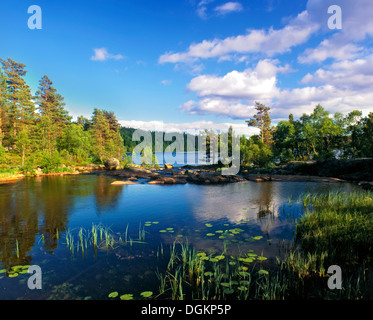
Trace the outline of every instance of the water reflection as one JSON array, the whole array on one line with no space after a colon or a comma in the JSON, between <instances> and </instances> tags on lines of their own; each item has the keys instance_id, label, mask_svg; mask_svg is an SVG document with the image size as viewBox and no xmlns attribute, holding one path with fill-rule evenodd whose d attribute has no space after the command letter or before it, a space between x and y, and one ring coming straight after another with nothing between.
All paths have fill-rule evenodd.
<instances>
[{"instance_id":1,"label":"water reflection","mask_svg":"<svg viewBox=\"0 0 373 320\"><path fill-rule=\"evenodd\" d=\"M43 249L52 254L58 246L59 235L69 227L69 218L74 212L74 208L86 197L90 197L93 193L96 204L97 212L103 212L118 201L121 190L110 186L106 177L80 177L45 177L27 178L17 183L0 185L0 263L4 267L20 264L30 264L32 259L30 253L37 240L42 242Z\"/></svg>"},{"instance_id":2,"label":"water reflection","mask_svg":"<svg viewBox=\"0 0 373 320\"><path fill-rule=\"evenodd\" d=\"M41 248L48 253L54 253L58 247L61 234L72 226L91 228L92 222L113 225L125 225L130 221L138 226L140 221L155 220L174 226L194 228L203 222L223 220L236 223L242 220L252 221L256 229L266 234L282 236L289 231L283 227L288 225L287 216L291 208L284 209L283 204L290 198L296 199L303 192L324 192L341 189L348 190L354 187L347 184L339 185L323 185L315 183L293 183L267 182L263 183L247 182L214 186L193 185L161 186L142 185L124 186L111 186L112 179L106 176L83 175L79 176L27 178L14 184L0 185L0 262L3 268L19 264L30 264L36 253L32 251L37 243L39 252Z\"/></svg>"}]
</instances>

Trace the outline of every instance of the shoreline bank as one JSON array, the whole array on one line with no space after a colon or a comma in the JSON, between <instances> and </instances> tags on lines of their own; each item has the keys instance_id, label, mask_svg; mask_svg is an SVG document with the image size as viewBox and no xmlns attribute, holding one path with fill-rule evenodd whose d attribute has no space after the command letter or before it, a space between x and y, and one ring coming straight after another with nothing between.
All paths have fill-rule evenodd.
<instances>
[{"instance_id":1,"label":"shoreline bank","mask_svg":"<svg viewBox=\"0 0 373 320\"><path fill-rule=\"evenodd\" d=\"M356 183L364 189L373 189L373 183L369 170L364 177L369 179L362 179L364 167L359 159L358 167L360 171L354 173L351 169L343 175L330 176L330 172L326 171L325 161L318 165L316 162L300 163L292 163L285 166L269 169L258 169L242 168L238 174L230 176L221 175L219 170L214 166L190 166L176 167L166 164L158 169L153 168L146 169L138 165L134 165L128 168L121 169L117 168L109 170L102 165L77 166L68 169L72 171L44 173L39 169L35 170L35 175L14 174L0 179L0 184L13 183L23 179L27 176L58 176L88 174L100 174L119 178L112 185L120 185L144 183L151 184L183 184L190 183L207 185L210 184L220 184L233 183L242 181L265 182L271 181L304 182L335 183ZM336 171L336 165L328 171ZM325 175L321 175L317 173L325 173Z\"/></svg>"}]
</instances>

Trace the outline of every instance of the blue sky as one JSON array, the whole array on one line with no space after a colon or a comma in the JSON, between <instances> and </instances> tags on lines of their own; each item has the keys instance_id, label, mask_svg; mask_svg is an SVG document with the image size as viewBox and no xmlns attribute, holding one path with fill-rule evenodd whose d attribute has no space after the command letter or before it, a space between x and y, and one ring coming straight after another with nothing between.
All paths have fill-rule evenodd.
<instances>
[{"instance_id":1,"label":"blue sky","mask_svg":"<svg viewBox=\"0 0 373 320\"><path fill-rule=\"evenodd\" d=\"M230 123L247 132L244 121L254 114L254 102L259 101L271 107L274 121L286 118L291 111L298 118L303 112L310 113L318 102L332 112L347 112L358 109L366 113L373 111L373 56L372 52L373 20L373 1L369 0L242 0L238 1L200 0L157 1L151 0L86 0L1 1L0 38L0 58L10 57L27 65L27 80L35 93L41 77L46 74L65 98L66 107L74 117L82 114L89 118L94 107L113 110L123 125L150 129L181 130L206 128L225 129ZM42 10L42 30L29 30L26 24L31 15L26 12L30 5L39 5ZM342 11L342 30L328 29L328 6L338 4Z\"/></svg>"}]
</instances>

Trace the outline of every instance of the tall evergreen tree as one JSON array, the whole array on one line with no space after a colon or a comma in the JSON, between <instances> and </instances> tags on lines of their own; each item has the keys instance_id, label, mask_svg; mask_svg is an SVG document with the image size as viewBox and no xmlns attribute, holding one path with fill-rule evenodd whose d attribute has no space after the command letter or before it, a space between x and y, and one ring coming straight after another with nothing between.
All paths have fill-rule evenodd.
<instances>
[{"instance_id":1,"label":"tall evergreen tree","mask_svg":"<svg viewBox=\"0 0 373 320\"><path fill-rule=\"evenodd\" d=\"M62 95L58 94L56 89L53 87L53 83L45 74L39 83L39 89L36 93L36 98L38 103L40 132L41 136L42 149L48 151L50 156L52 155L52 151L56 149L57 140L63 129L72 118L64 108L65 104Z\"/></svg>"},{"instance_id":2,"label":"tall evergreen tree","mask_svg":"<svg viewBox=\"0 0 373 320\"><path fill-rule=\"evenodd\" d=\"M269 115L270 113L270 107L266 107L266 106L258 102L255 102L255 109L257 110L257 114L254 115L251 119L246 121L248 124L248 126L252 126L256 127L260 129L260 134L261 140L264 145L271 145L272 141L273 129L271 125L271 120Z\"/></svg>"},{"instance_id":3,"label":"tall evergreen tree","mask_svg":"<svg viewBox=\"0 0 373 320\"><path fill-rule=\"evenodd\" d=\"M8 104L7 111L9 127L9 136L10 144L15 145L17 140L17 130L25 130L25 125L30 122L34 112L34 105L32 101L32 96L30 88L26 83L23 77L26 75L25 65L14 61L15 60L9 58L6 60L0 59L4 71L6 76L7 92L7 97Z\"/></svg>"},{"instance_id":4,"label":"tall evergreen tree","mask_svg":"<svg viewBox=\"0 0 373 320\"><path fill-rule=\"evenodd\" d=\"M6 97L6 79L4 74L3 73L1 67L0 69L0 147L2 146L3 134L3 121L6 115L7 110L6 109L7 100Z\"/></svg>"}]
</instances>

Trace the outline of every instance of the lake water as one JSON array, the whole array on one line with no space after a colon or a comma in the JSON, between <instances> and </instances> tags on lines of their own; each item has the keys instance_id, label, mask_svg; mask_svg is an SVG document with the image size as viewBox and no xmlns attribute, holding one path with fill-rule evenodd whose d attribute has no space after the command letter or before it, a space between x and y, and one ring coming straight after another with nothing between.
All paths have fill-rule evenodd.
<instances>
[{"instance_id":1,"label":"lake water","mask_svg":"<svg viewBox=\"0 0 373 320\"><path fill-rule=\"evenodd\" d=\"M294 221L302 215L302 208L288 199L296 200L303 193L322 193L332 191L353 191L356 187L350 184L334 184L287 182L242 182L224 185L156 185L140 184L120 186L109 185L115 179L102 175L79 175L75 176L26 178L16 183L0 185L0 299L107 299L110 292L117 291L121 294L130 293L137 299L142 291L158 292L159 282L155 271L164 272L168 259L159 257L160 248L166 252L174 241L187 242L199 250L210 252L221 252L225 249L233 255L241 250L250 249L268 258L268 264L281 253L279 243L293 240ZM88 235L93 225L108 228L115 239L132 239L130 243L116 245L114 249L104 249L94 250L90 245L79 247L79 231ZM27 284L29 274L9 272L15 265L39 265L42 271L42 290L29 290ZM241 228L239 234L232 234L228 240L222 236L235 228ZM67 244L69 235L75 240L73 246ZM141 234L139 243L139 229Z\"/></svg>"}]
</instances>

